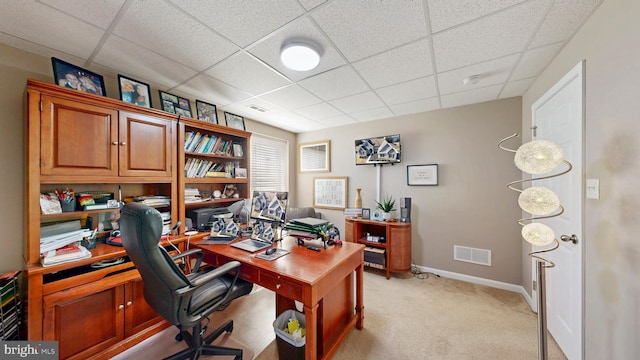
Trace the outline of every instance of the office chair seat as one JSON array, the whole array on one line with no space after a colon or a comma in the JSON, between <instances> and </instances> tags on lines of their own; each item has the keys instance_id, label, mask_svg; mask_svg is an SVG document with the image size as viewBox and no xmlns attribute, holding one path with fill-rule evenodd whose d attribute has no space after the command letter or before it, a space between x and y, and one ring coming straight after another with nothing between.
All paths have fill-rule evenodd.
<instances>
[{"instance_id":1,"label":"office chair seat","mask_svg":"<svg viewBox=\"0 0 640 360\"><path fill-rule=\"evenodd\" d=\"M144 284L144 297L146 302L163 318L180 329L176 339L182 339L188 344L188 348L166 358L170 360L187 359L197 359L201 355L232 355L237 360L242 359L242 350L209 345L224 332L232 332L234 322L230 319L204 339L205 328L202 323L208 321L210 315L236 298L250 293L254 284L238 278L240 262L233 261L216 268L199 269L203 255L200 249L192 249L172 257L159 245L162 229L162 218L158 211L148 206L137 203L128 203L121 210L120 224L122 243L135 266L140 273ZM198 256L190 274L185 274L176 263L177 259L188 260L190 256Z\"/></svg>"}]
</instances>

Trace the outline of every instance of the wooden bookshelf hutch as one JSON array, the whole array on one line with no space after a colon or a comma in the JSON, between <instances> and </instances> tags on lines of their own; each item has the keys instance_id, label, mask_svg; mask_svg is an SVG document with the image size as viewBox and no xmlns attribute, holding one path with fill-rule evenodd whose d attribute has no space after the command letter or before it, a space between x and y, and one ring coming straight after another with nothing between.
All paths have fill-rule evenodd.
<instances>
[{"instance_id":1,"label":"wooden bookshelf hutch","mask_svg":"<svg viewBox=\"0 0 640 360\"><path fill-rule=\"evenodd\" d=\"M170 205L160 206L159 210L170 214L172 224L181 221L183 234L185 221L184 187L194 184L199 188L223 189L225 183L237 183L241 199L248 196L249 175L242 179L187 179L184 173L185 156L184 147L186 131L204 131L241 144L244 148L244 157L218 158L248 169L248 158L250 133L198 120L181 118L174 114L130 104L115 99L89 94L43 82L28 79L26 91L26 234L23 253L25 264L26 340L55 340L59 342L59 359L108 359L169 326L144 302L142 281L123 248L99 243L91 252L91 258L44 267L40 261L41 226L78 219L83 223L89 218L106 224L119 216L119 209L63 212L59 214L42 215L40 205L40 194L70 187L75 191L121 192L123 199L140 195L162 195L171 197ZM176 236L168 243L163 243L168 250L185 248L186 237ZM126 261L113 266L95 269L90 264L121 257ZM229 200L199 204L203 206L228 205Z\"/></svg>"}]
</instances>

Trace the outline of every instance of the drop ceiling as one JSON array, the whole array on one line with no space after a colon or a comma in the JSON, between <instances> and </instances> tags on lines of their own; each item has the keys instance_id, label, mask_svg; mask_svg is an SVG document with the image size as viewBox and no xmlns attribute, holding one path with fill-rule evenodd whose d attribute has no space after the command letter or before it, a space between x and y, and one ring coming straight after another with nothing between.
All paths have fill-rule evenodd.
<instances>
[{"instance_id":1,"label":"drop ceiling","mask_svg":"<svg viewBox=\"0 0 640 360\"><path fill-rule=\"evenodd\" d=\"M188 97L194 105L196 99L215 104L219 109L297 133L494 100L522 95L603 0L237 0L1 0L0 5L0 43L48 57L53 56L107 76L121 74L150 84L153 91L161 90ZM290 39L310 39L321 49L322 57L318 67L305 73L288 70L279 61L279 50ZM480 82L464 84L463 79L475 74Z\"/></svg>"}]
</instances>

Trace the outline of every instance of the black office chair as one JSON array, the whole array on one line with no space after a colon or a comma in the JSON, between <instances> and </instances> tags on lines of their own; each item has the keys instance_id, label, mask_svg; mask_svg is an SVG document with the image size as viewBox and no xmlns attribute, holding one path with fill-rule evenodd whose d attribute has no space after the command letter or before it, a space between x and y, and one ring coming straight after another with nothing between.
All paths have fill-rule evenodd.
<instances>
[{"instance_id":1,"label":"black office chair","mask_svg":"<svg viewBox=\"0 0 640 360\"><path fill-rule=\"evenodd\" d=\"M254 284L238 279L240 262L233 261L217 268L199 271L203 255L200 249L192 249L172 257L159 244L162 231L162 218L158 211L148 206L137 203L127 203L121 211L120 224L122 243L132 261L140 273L144 282L144 297L147 303L166 320L180 329L180 333L176 336L176 340L184 340L190 347L166 358L171 360L184 359L196 359L201 355L232 355L237 360L242 359L242 350L208 345L224 332L233 331L233 321L229 320L205 338L202 323L212 313L236 298L251 293ZM198 257L190 274L185 274L175 262L179 259L194 255ZM235 274L229 274L235 270Z\"/></svg>"}]
</instances>

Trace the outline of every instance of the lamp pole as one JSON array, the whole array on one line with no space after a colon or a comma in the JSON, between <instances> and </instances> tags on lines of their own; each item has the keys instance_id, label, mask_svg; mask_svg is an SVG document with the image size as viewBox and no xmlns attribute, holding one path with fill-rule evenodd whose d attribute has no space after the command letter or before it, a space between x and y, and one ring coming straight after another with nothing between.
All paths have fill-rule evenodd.
<instances>
[{"instance_id":1,"label":"lamp pole","mask_svg":"<svg viewBox=\"0 0 640 360\"><path fill-rule=\"evenodd\" d=\"M537 284L538 322L538 334L539 340L538 344L539 360L548 360L547 330L546 303L546 272L545 262L536 259L537 272Z\"/></svg>"}]
</instances>

